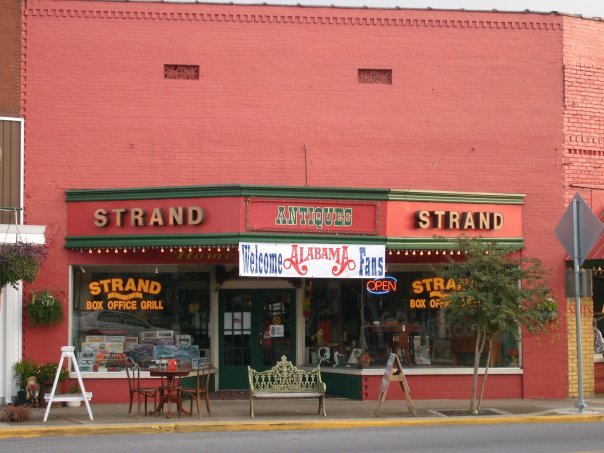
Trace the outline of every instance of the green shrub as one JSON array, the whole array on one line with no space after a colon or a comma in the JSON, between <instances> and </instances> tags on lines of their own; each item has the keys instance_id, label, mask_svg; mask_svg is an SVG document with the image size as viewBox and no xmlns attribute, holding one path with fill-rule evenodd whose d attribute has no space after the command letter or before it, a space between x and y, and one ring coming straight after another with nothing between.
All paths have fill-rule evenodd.
<instances>
[{"instance_id":1,"label":"green shrub","mask_svg":"<svg viewBox=\"0 0 604 453\"><path fill-rule=\"evenodd\" d=\"M53 383L56 375L57 369L58 364L53 362L49 362L43 364L38 367L38 371L37 376L40 385L47 385ZM66 368L62 368L60 373L59 380L61 382L67 380L69 377L69 372Z\"/></svg>"},{"instance_id":2,"label":"green shrub","mask_svg":"<svg viewBox=\"0 0 604 453\"><path fill-rule=\"evenodd\" d=\"M31 376L36 376L37 378L39 365L32 361L28 359L23 359L25 360L15 363L14 368L15 378L20 389L22 390L26 390L27 383L27 379Z\"/></svg>"}]
</instances>

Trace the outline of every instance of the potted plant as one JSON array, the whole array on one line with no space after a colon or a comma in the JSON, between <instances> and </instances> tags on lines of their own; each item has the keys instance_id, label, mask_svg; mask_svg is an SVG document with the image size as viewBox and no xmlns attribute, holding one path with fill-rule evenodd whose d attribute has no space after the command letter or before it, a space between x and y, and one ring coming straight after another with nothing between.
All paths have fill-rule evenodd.
<instances>
[{"instance_id":1,"label":"potted plant","mask_svg":"<svg viewBox=\"0 0 604 453\"><path fill-rule=\"evenodd\" d=\"M38 364L29 359L24 359L23 361L17 362L14 366L15 379L24 395L27 389L28 378L35 377L39 386L39 398L42 399L44 394L50 392L56 375L58 364L51 362L42 364ZM69 378L69 372L66 368L62 368L59 377L59 382L63 382ZM37 401L28 401L25 395L22 399L37 407Z\"/></svg>"},{"instance_id":2,"label":"potted plant","mask_svg":"<svg viewBox=\"0 0 604 453\"><path fill-rule=\"evenodd\" d=\"M20 281L25 281L31 283L36 278L42 261L46 255L44 246L18 241L13 243L0 244L0 288L10 284L14 286Z\"/></svg>"},{"instance_id":3,"label":"potted plant","mask_svg":"<svg viewBox=\"0 0 604 453\"><path fill-rule=\"evenodd\" d=\"M48 385L52 386L56 375L58 364L53 362L49 362L39 365L37 375L39 381L42 386ZM61 368L59 378L59 382L63 382L69 378L69 371L65 368Z\"/></svg>"},{"instance_id":4,"label":"potted plant","mask_svg":"<svg viewBox=\"0 0 604 453\"><path fill-rule=\"evenodd\" d=\"M69 389L67 393L71 395L75 395L80 394L80 389L77 381L73 381L73 382ZM77 407L81 405L82 401L81 400L79 401L67 401L66 404L69 407Z\"/></svg>"},{"instance_id":5,"label":"potted plant","mask_svg":"<svg viewBox=\"0 0 604 453\"><path fill-rule=\"evenodd\" d=\"M15 379L17 383L19 389L17 393L17 404L24 404L28 402L26 396L27 382L30 377L37 377L38 371L38 365L32 361L28 359L23 360L18 362L13 367Z\"/></svg>"},{"instance_id":6,"label":"potted plant","mask_svg":"<svg viewBox=\"0 0 604 453\"><path fill-rule=\"evenodd\" d=\"M43 399L45 394L51 393L54 381L57 371L58 364L53 362L48 362L43 364L39 365L37 374L38 380L40 384L41 389L40 394L40 398ZM59 383L63 382L69 378L69 371L65 368L61 368L59 376ZM55 393L59 393L57 389ZM59 406L62 403L58 403Z\"/></svg>"},{"instance_id":7,"label":"potted plant","mask_svg":"<svg viewBox=\"0 0 604 453\"><path fill-rule=\"evenodd\" d=\"M45 326L49 326L57 323L61 321L63 317L63 310L61 302L48 290L43 290L32 294L30 303L26 307L27 316L32 325Z\"/></svg>"},{"instance_id":8,"label":"potted plant","mask_svg":"<svg viewBox=\"0 0 604 453\"><path fill-rule=\"evenodd\" d=\"M536 311L538 316L541 317L542 322L551 322L557 320L558 316L558 306L555 300L551 297L547 297L547 298L539 302L536 306Z\"/></svg>"}]
</instances>

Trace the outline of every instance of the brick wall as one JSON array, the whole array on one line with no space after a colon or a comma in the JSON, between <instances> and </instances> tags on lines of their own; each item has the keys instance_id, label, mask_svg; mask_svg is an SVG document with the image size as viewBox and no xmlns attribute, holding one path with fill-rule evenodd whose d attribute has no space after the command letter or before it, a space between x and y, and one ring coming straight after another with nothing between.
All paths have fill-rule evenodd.
<instances>
[{"instance_id":1,"label":"brick wall","mask_svg":"<svg viewBox=\"0 0 604 453\"><path fill-rule=\"evenodd\" d=\"M564 252L552 232L564 209L563 165L560 153L564 146L563 119L562 17L549 15L226 5L28 0L23 21L27 38L23 110L26 120L26 221L46 224L50 258L35 285L68 291L65 188L109 188L176 185L245 184L375 187L527 194L523 222L526 256L539 257L552 272L552 285L558 298L563 301ZM564 331L552 342L526 337L523 343L524 387L517 392L529 397L562 397L567 395L567 339ZM29 328L24 350L33 357L54 354L68 339L67 319L52 338ZM164 65L199 65L199 80L164 79ZM392 69L391 83L359 83L358 69Z\"/></svg>"},{"instance_id":2,"label":"brick wall","mask_svg":"<svg viewBox=\"0 0 604 453\"><path fill-rule=\"evenodd\" d=\"M578 190L596 212L600 212L604 206L604 108L604 55L602 51L604 47L604 23L597 21L589 21L566 17L564 21L564 72L565 76L564 145L564 169L567 203Z\"/></svg>"},{"instance_id":3,"label":"brick wall","mask_svg":"<svg viewBox=\"0 0 604 453\"><path fill-rule=\"evenodd\" d=\"M21 62L21 0L0 0L0 46L0 116L13 117L20 117Z\"/></svg>"},{"instance_id":4,"label":"brick wall","mask_svg":"<svg viewBox=\"0 0 604 453\"><path fill-rule=\"evenodd\" d=\"M602 52L604 45L604 24L598 21L589 21L566 17L564 21L564 73L565 77L564 142L563 166L566 192L564 204L568 204L576 192L580 193L596 214L600 215L604 207L604 108L604 56ZM591 307L591 315L581 317L581 327L583 358L584 390L587 395L601 390L602 385L594 375L593 342L593 304L589 298L585 303ZM576 366L577 362L576 347L576 331L574 314L568 321L569 335L569 396L576 396L578 391ZM571 305L574 307L574 300L568 300Z\"/></svg>"},{"instance_id":5,"label":"brick wall","mask_svg":"<svg viewBox=\"0 0 604 453\"><path fill-rule=\"evenodd\" d=\"M583 392L585 396L594 395L594 381L595 377L594 368L594 356L593 347L594 343L593 320L593 303L591 298L582 298L580 302L581 310L580 316L582 372ZM568 368L569 390L569 397L574 397L578 396L578 366L575 299L569 298L567 301L567 318L568 340Z\"/></svg>"},{"instance_id":6,"label":"brick wall","mask_svg":"<svg viewBox=\"0 0 604 453\"><path fill-rule=\"evenodd\" d=\"M407 375L406 379L408 383L412 400L433 399L456 399L469 400L471 395L473 375L447 375L443 376L425 375ZM490 374L487 378L487 383L485 389L484 399L513 398L522 397L523 393L522 375L510 375ZM378 400L380 393L381 383L383 376L362 376L362 400ZM402 399L404 395L399 382L390 382L387 394L387 399ZM478 393L482 384L482 376L478 378ZM407 409L404 403L401 408Z\"/></svg>"},{"instance_id":7,"label":"brick wall","mask_svg":"<svg viewBox=\"0 0 604 453\"><path fill-rule=\"evenodd\" d=\"M604 363L600 362L594 364L594 394L604 394Z\"/></svg>"}]
</instances>

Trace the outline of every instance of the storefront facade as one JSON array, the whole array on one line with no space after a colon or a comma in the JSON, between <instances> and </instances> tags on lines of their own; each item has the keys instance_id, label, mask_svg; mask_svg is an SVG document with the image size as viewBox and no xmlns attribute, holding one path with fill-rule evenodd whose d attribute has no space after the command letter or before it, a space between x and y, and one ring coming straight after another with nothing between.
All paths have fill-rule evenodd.
<instances>
[{"instance_id":1,"label":"storefront facade","mask_svg":"<svg viewBox=\"0 0 604 453\"><path fill-rule=\"evenodd\" d=\"M407 368L418 397L428 397L434 390L419 383L428 378L460 381L459 398L472 363L473 333L470 326L447 326L442 311L441 293L457 285L438 276L438 265L455 256L451 239L460 234L494 241L503 247L523 248L522 215L525 195L405 191L389 189L365 189L245 186L187 187L67 191L67 246L73 293L69 338L80 356L80 367L91 386L107 386L111 379L122 379L123 369L115 359L123 352L145 366L157 366L163 357L209 357L216 366L214 385L216 389L246 389L248 364L256 369L270 368L283 354L301 366L321 366L332 395L374 400L389 352L397 353ZM517 396L522 376L521 362L510 352L523 350L511 336L497 339L491 364L493 379L507 382L503 387L517 390L490 393L492 397Z\"/></svg>"},{"instance_id":2,"label":"storefront facade","mask_svg":"<svg viewBox=\"0 0 604 453\"><path fill-rule=\"evenodd\" d=\"M564 290L565 252L553 232L575 188L571 185L590 171L576 171L585 162L600 159L602 144L568 114L585 115L578 107L586 98L564 103L574 85L591 77L585 68L602 67L584 47L570 46L570 40L588 39L599 43L601 23L557 15L418 10L374 10L300 7L30 0L23 3L22 111L25 127L25 223L46 225L48 257L34 288L50 288L62 295L68 317L52 329L23 325L23 355L39 362L53 359L64 344L72 344L85 353L87 387L94 392L96 401L122 401L127 394L122 373L108 360L111 354L135 345L151 345L151 360L156 346L190 346L216 365L214 388L242 388L241 375L247 364L261 368L285 353L300 366L320 363L329 393L363 399L376 399L386 354L400 351L414 398L468 398L471 381L466 330L445 327L436 293L455 283L439 280L438 267L449 244L437 236L454 237L462 233L520 247L524 256L539 258L551 270L550 283L559 306L561 326L572 325ZM551 338L523 336L520 343L501 337L485 397L565 398L570 392L571 340L565 328ZM369 256L371 278L276 276L267 272L280 267L271 258L308 247L336 256L342 246L360 258ZM369 350L370 367L361 369L358 359ZM384 267L376 254L367 255L375 247L383 253ZM149 358L149 346L141 347L140 358ZM270 257L260 267L256 252ZM240 275L246 262L250 274Z\"/></svg>"}]
</instances>

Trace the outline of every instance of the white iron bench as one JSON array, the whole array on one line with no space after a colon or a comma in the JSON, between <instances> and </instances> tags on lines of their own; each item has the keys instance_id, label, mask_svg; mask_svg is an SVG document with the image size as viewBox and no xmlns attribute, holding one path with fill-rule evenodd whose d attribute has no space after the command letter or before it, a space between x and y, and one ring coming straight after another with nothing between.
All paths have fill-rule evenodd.
<instances>
[{"instance_id":1,"label":"white iron bench","mask_svg":"<svg viewBox=\"0 0 604 453\"><path fill-rule=\"evenodd\" d=\"M288 398L319 398L319 408L318 413L326 417L325 402L326 385L321 381L320 368L317 367L309 371L299 369L287 360L286 356L282 356L280 361L275 364L270 370L264 371L257 371L248 366L248 370L250 393L250 416L254 419L253 400L256 398L275 399Z\"/></svg>"}]
</instances>

